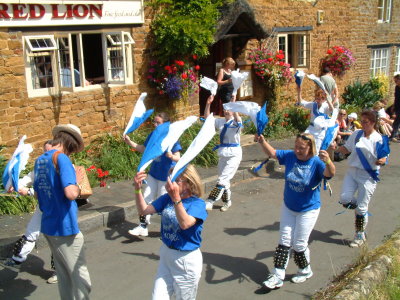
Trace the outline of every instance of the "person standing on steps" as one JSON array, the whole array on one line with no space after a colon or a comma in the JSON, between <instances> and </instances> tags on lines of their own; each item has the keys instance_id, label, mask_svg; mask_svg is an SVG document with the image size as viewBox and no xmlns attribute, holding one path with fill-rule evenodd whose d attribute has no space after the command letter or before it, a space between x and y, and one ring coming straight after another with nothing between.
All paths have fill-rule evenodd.
<instances>
[{"instance_id":1,"label":"person standing on steps","mask_svg":"<svg viewBox=\"0 0 400 300\"><path fill-rule=\"evenodd\" d=\"M220 210L223 212L227 211L232 205L230 185L230 181L234 176L240 164L242 157L242 149L240 143L240 135L243 127L241 118L237 112L232 112L224 109L224 118L215 118L215 127L220 133L220 144L217 146L219 159L218 164L218 177L217 184L210 193L206 202L206 210L212 210L214 203L222 198L223 204ZM210 114L210 106L214 99L214 95L210 95L207 100L204 114L206 119Z\"/></svg>"},{"instance_id":2,"label":"person standing on steps","mask_svg":"<svg viewBox=\"0 0 400 300\"><path fill-rule=\"evenodd\" d=\"M222 67L219 71L217 77L217 83L219 87L218 91L218 95L220 96L222 103L227 103L232 101L236 98L233 94L234 87L233 85L231 75L232 77L232 72L235 67L235 61L230 57L226 57L222 62Z\"/></svg>"},{"instance_id":3,"label":"person standing on steps","mask_svg":"<svg viewBox=\"0 0 400 300\"><path fill-rule=\"evenodd\" d=\"M274 255L274 268L263 283L264 286L269 289L274 289L282 286L290 256L290 251L293 250L294 260L298 268L298 273L290 280L294 283L302 283L314 275L310 265L310 251L308 245L308 241L311 233L316 223L320 210L320 188L322 180L332 178L335 174L335 168L326 150L320 150L318 157L317 155L314 137L309 133L303 133L296 136L294 150L276 150L261 136L256 135L255 139L260 145L264 152L271 158L278 159L280 165L285 165L285 176L284 199L282 206L280 222L280 239Z\"/></svg>"},{"instance_id":4,"label":"person standing on steps","mask_svg":"<svg viewBox=\"0 0 400 300\"><path fill-rule=\"evenodd\" d=\"M171 152L167 152L157 158L152 162L148 176L146 180L147 184L143 193L146 203L149 204L156 199L167 192L165 186L170 168L180 159L180 152L182 148L179 141L172 146ZM128 233L134 236L148 236L148 226L150 223L150 219L151 215L143 216L145 215L139 215L139 225L128 231ZM126 143L137 151L143 153L151 135L150 133L143 145L138 144L131 140L128 135L123 136ZM154 117L153 124L155 127L169 121L170 119L168 114L164 112L160 112Z\"/></svg>"}]
</instances>

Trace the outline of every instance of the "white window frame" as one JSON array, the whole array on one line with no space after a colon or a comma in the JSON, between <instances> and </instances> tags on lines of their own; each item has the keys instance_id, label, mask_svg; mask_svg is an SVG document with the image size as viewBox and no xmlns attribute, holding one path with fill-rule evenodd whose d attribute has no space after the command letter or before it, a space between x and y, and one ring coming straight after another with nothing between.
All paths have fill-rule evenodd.
<instances>
[{"instance_id":1,"label":"white window frame","mask_svg":"<svg viewBox=\"0 0 400 300\"><path fill-rule=\"evenodd\" d=\"M378 23L389 23L391 18L392 6L392 0L378 0Z\"/></svg>"},{"instance_id":2,"label":"white window frame","mask_svg":"<svg viewBox=\"0 0 400 300\"><path fill-rule=\"evenodd\" d=\"M28 35L24 36L25 69L28 97L35 97L52 95L64 92L71 92L99 88L101 84L88 85L88 82L85 77L84 55L82 39L82 34L96 34L101 35L102 45L102 54L104 65L104 84L115 85L133 84L133 54L132 47L134 41L130 33L125 31L106 31L101 31L60 33L39 35ZM75 67L79 66L80 80L80 87L74 84L70 87L62 86L61 77L61 67L60 48L61 38L68 38L68 45L72 46L72 35L76 40L75 58L72 50L67 52L71 77L71 82L75 83ZM51 58L52 81L53 87L39 87L31 80L39 81L32 76L37 76L31 68L32 60L34 56L50 56ZM107 36L112 38L108 41L116 47L125 50L121 52L123 71L122 77L115 80L110 76L112 67L109 52L107 48ZM35 46L35 40L45 39L48 42L41 47ZM120 35L120 41L113 39L111 35Z\"/></svg>"},{"instance_id":3,"label":"white window frame","mask_svg":"<svg viewBox=\"0 0 400 300\"><path fill-rule=\"evenodd\" d=\"M117 77L113 76L113 70L120 69L119 74L122 70L122 75L126 78L132 78L132 68L129 67L132 66L132 56L128 54L131 50L131 46L135 43L133 39L129 33L124 31L120 32L111 32L103 33L102 37L103 41L103 53L106 53L106 56L103 56L104 60L104 72L106 81L112 84L124 84L128 83L125 79L118 76ZM122 65L117 66L113 65L112 53L116 51L121 52L122 56ZM119 40L115 40L114 36L119 36Z\"/></svg>"},{"instance_id":4,"label":"white window frame","mask_svg":"<svg viewBox=\"0 0 400 300\"><path fill-rule=\"evenodd\" d=\"M311 49L310 36L309 32L299 31L297 32L291 32L279 33L277 36L277 40L278 50L282 50L285 55L285 62L290 64L292 69L305 69L310 68L310 59ZM292 55L296 55L293 57L289 57L289 41L290 37L294 42L290 50L291 50Z\"/></svg>"},{"instance_id":5,"label":"white window frame","mask_svg":"<svg viewBox=\"0 0 400 300\"><path fill-rule=\"evenodd\" d=\"M397 47L396 50L395 64L395 68L394 75L400 74L400 47Z\"/></svg>"},{"instance_id":6,"label":"white window frame","mask_svg":"<svg viewBox=\"0 0 400 300\"><path fill-rule=\"evenodd\" d=\"M389 74L390 58L390 48L374 48L376 49L372 49L371 53L370 64L370 77L374 77L381 73L387 75Z\"/></svg>"}]
</instances>

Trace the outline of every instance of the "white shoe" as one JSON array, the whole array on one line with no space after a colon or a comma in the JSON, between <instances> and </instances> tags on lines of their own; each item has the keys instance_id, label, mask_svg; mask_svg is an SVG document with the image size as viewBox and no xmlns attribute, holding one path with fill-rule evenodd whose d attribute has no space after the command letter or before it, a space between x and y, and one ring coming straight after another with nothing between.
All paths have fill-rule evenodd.
<instances>
[{"instance_id":1,"label":"white shoe","mask_svg":"<svg viewBox=\"0 0 400 300\"><path fill-rule=\"evenodd\" d=\"M305 282L305 281L313 276L313 273L311 269L310 269L308 273L305 273L299 272L294 276L292 277L291 282L296 283L301 283Z\"/></svg>"},{"instance_id":2,"label":"white shoe","mask_svg":"<svg viewBox=\"0 0 400 300\"><path fill-rule=\"evenodd\" d=\"M47 279L47 283L52 284L54 284L58 282L58 278L56 273L54 273L51 277Z\"/></svg>"},{"instance_id":3,"label":"white shoe","mask_svg":"<svg viewBox=\"0 0 400 300\"><path fill-rule=\"evenodd\" d=\"M283 281L275 274L269 274L266 281L263 282L263 285L269 289L273 289L282 287L283 285Z\"/></svg>"},{"instance_id":4,"label":"white shoe","mask_svg":"<svg viewBox=\"0 0 400 300\"><path fill-rule=\"evenodd\" d=\"M206 203L206 210L212 210L213 208L214 201L207 200Z\"/></svg>"},{"instance_id":5,"label":"white shoe","mask_svg":"<svg viewBox=\"0 0 400 300\"><path fill-rule=\"evenodd\" d=\"M138 225L138 226L128 231L128 233L134 236L148 236L148 230L147 226L145 227L140 226L142 225Z\"/></svg>"},{"instance_id":6,"label":"white shoe","mask_svg":"<svg viewBox=\"0 0 400 300\"><path fill-rule=\"evenodd\" d=\"M220 211L225 212L232 206L232 202L230 200L224 203L224 204L220 209Z\"/></svg>"},{"instance_id":7,"label":"white shoe","mask_svg":"<svg viewBox=\"0 0 400 300\"><path fill-rule=\"evenodd\" d=\"M365 242L366 241L365 234L364 232L357 232L354 239L349 245L350 247L355 248L362 246Z\"/></svg>"}]
</instances>

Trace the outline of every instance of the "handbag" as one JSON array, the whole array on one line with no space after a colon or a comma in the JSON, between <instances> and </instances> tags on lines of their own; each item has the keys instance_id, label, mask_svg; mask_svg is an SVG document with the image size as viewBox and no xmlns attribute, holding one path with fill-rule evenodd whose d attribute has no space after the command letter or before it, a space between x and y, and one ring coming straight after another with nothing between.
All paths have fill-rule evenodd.
<instances>
[{"instance_id":1,"label":"handbag","mask_svg":"<svg viewBox=\"0 0 400 300\"><path fill-rule=\"evenodd\" d=\"M80 195L76 198L79 199L86 199L90 197L93 193L86 171L85 167L83 166L74 166L76 174L77 182L77 183L80 188ZM58 168L57 159L59 154L63 152L57 151L53 154L52 159L53 163L57 172L58 174L59 172Z\"/></svg>"}]
</instances>

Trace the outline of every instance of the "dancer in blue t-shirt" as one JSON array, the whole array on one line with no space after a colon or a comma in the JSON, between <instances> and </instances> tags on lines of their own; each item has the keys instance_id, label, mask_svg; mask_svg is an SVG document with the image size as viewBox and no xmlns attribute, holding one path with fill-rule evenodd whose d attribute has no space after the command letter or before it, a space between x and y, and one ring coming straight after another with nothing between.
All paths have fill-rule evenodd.
<instances>
[{"instance_id":1,"label":"dancer in blue t-shirt","mask_svg":"<svg viewBox=\"0 0 400 300\"><path fill-rule=\"evenodd\" d=\"M299 269L297 274L290 280L295 283L300 283L311 277L313 273L310 266L310 252L308 246L309 237L314 227L318 217L320 209L320 185L324 177L330 178L334 176L335 172L335 167L326 151L320 149L319 158L317 155L314 136L308 133L304 133L298 135L295 141L295 146L294 150L276 150L265 140L263 136L256 136L256 139L260 144L265 153L270 157L277 159L281 165L285 165L285 175L284 202L282 206L280 225L280 240L274 256L274 268L262 285L270 289L282 287L285 276L285 272L289 259L291 248L294 252L294 260Z\"/></svg>"},{"instance_id":2,"label":"dancer in blue t-shirt","mask_svg":"<svg viewBox=\"0 0 400 300\"><path fill-rule=\"evenodd\" d=\"M147 176L145 172L138 172L134 179L136 202L136 206L140 215L148 215L158 212L161 216L161 238L163 243L160 249L160 260L154 286L152 299L170 299L174 293L177 299L195 299L196 297L198 284L201 276L203 259L200 249L202 239L201 236L203 224L207 217L205 202L200 198L202 195L202 184L199 175L193 166L188 165L184 172L173 183L168 179L166 186L168 194L164 194L150 204L147 204L141 191L142 182Z\"/></svg>"},{"instance_id":3,"label":"dancer in blue t-shirt","mask_svg":"<svg viewBox=\"0 0 400 300\"><path fill-rule=\"evenodd\" d=\"M147 180L147 184L144 193L144 200L149 204L160 196L166 193L165 185L167 181L168 173L171 168L180 158L180 151L183 149L178 141L172 148L171 152L167 152L157 158L152 162ZM148 236L148 224L150 224L150 220L151 214L146 216L142 215L139 218L140 224L127 232L130 234L136 236ZM143 153L150 138L151 133L147 138L143 145L138 144L134 142L126 135L123 137L125 142L137 151ZM170 119L167 113L161 112L154 117L153 123L155 127L169 121Z\"/></svg>"}]
</instances>

